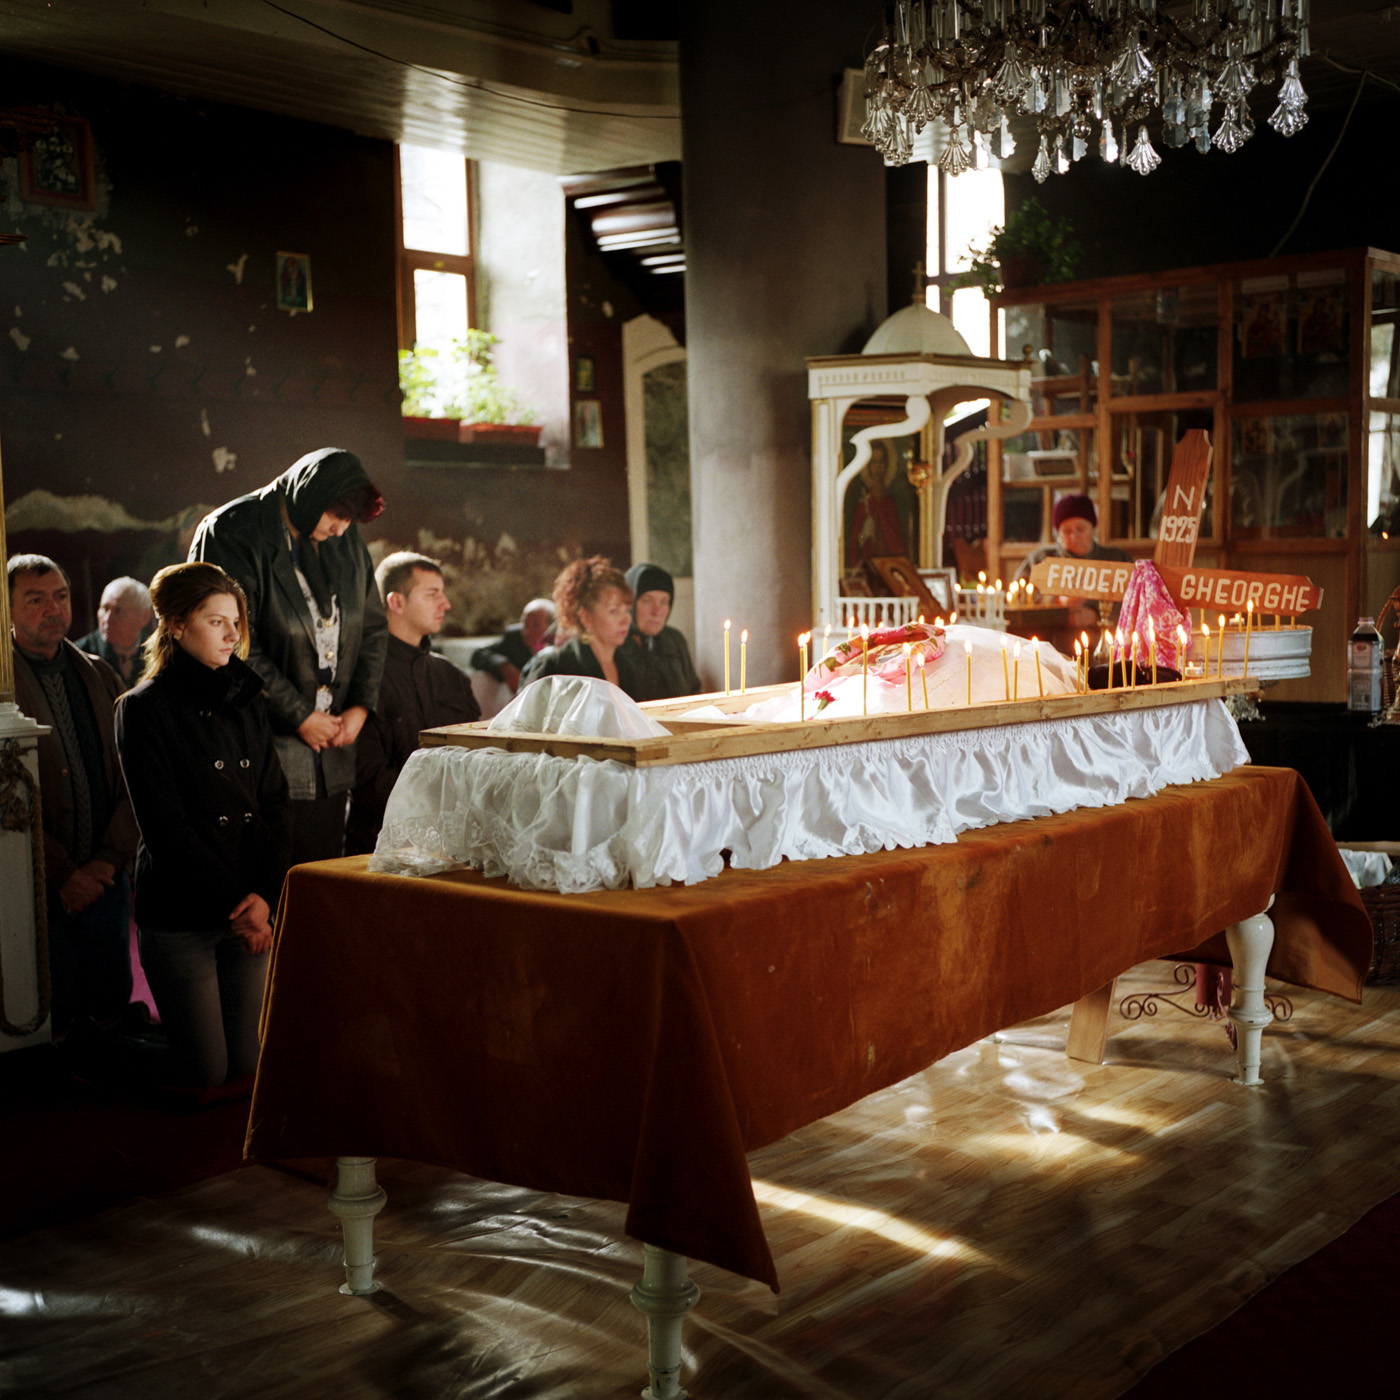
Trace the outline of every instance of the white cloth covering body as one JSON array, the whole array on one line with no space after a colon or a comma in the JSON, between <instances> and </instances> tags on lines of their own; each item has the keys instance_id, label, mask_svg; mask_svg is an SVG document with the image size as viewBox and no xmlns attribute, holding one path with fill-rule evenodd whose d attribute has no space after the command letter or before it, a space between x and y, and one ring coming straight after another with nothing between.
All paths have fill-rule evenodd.
<instances>
[{"instance_id":1,"label":"white cloth covering body","mask_svg":"<svg viewBox=\"0 0 1400 1400\"><path fill-rule=\"evenodd\" d=\"M423 876L462 866L505 877L523 888L572 892L704 880L722 871L725 851L735 868L769 868L783 859L809 859L952 842L961 830L1149 796L1170 784L1212 779L1249 760L1235 724L1221 701L1210 700L1133 712L1087 716L699 763L635 768L614 761L450 747L421 748L408 761L390 798L371 870ZM590 714L577 693L542 704L529 688L492 722L493 729L519 727L517 706L530 705L532 725L545 710L571 715L571 733L616 733L636 720ZM632 703L606 681L558 678L596 691L612 710Z\"/></svg>"}]
</instances>

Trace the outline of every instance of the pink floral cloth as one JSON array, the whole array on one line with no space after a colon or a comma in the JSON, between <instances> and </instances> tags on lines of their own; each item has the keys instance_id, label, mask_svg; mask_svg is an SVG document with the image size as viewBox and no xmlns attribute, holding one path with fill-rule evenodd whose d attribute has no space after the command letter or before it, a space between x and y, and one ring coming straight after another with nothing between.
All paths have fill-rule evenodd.
<instances>
[{"instance_id":1,"label":"pink floral cloth","mask_svg":"<svg viewBox=\"0 0 1400 1400\"><path fill-rule=\"evenodd\" d=\"M867 663L871 675L887 681L903 683L905 674L905 644L910 645L910 662L917 667L919 655L924 655L926 665L942 655L946 644L945 632L942 626L915 622L900 627L871 632L868 639L868 662L863 657L864 640L858 636L841 643L811 667L804 678L804 688L810 693L821 692L836 676L859 675Z\"/></svg>"},{"instance_id":2,"label":"pink floral cloth","mask_svg":"<svg viewBox=\"0 0 1400 1400\"><path fill-rule=\"evenodd\" d=\"M1140 666L1145 668L1150 664L1151 638L1154 632L1157 664L1181 672L1190 650L1190 618L1180 611L1173 596L1151 561L1141 560L1136 562L1124 596L1119 619L1125 653L1132 656L1133 636L1137 637L1136 655ZM1181 654L1178 627L1184 629L1186 638L1186 655Z\"/></svg>"}]
</instances>

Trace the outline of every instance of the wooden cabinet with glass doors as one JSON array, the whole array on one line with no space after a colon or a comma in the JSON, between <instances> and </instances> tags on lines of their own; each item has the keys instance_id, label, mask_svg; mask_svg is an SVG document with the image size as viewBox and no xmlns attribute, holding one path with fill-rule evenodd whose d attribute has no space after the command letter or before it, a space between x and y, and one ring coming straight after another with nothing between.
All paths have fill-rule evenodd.
<instances>
[{"instance_id":1,"label":"wooden cabinet with glass doors","mask_svg":"<svg viewBox=\"0 0 1400 1400\"><path fill-rule=\"evenodd\" d=\"M1032 360L1033 422L1022 437L988 445L988 572L1010 579L1029 552L1053 539L1050 510L1061 493L1084 493L1096 503L1101 541L1150 558L1174 444L1191 427L1208 430L1216 452L1196 560L1203 565L1306 575L1325 590L1323 609L1303 619L1314 627L1311 677L1270 688L1273 699L1344 700L1345 640L1359 614L1378 615L1400 576L1400 255L1362 249L1014 290L995 300L992 313L992 354Z\"/></svg>"}]
</instances>

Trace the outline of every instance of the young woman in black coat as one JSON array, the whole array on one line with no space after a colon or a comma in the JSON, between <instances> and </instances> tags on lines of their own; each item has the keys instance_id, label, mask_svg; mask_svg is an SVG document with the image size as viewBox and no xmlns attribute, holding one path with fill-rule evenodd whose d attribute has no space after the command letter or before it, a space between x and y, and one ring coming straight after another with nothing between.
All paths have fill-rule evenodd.
<instances>
[{"instance_id":1,"label":"young woman in black coat","mask_svg":"<svg viewBox=\"0 0 1400 1400\"><path fill-rule=\"evenodd\" d=\"M146 644L147 663L143 679L116 707L117 744L141 836L136 864L135 907L141 955L180 1078L198 1086L215 1086L251 1073L257 1064L258 1024L274 914L287 864L288 791L273 743L259 676L244 661L249 637L245 599L237 583L220 568L203 562L163 568L150 590L159 627Z\"/></svg>"}]
</instances>

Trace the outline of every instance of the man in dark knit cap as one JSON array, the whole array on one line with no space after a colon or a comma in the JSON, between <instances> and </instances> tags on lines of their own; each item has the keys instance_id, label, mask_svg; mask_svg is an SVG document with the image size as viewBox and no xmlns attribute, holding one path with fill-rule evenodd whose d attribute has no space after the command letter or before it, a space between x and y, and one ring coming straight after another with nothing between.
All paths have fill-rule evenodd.
<instances>
[{"instance_id":1,"label":"man in dark knit cap","mask_svg":"<svg viewBox=\"0 0 1400 1400\"><path fill-rule=\"evenodd\" d=\"M1038 548L1027 557L1017 574L1016 578L1028 578L1033 567L1047 558L1072 558L1099 561L1131 562L1131 556L1121 549L1099 543L1096 538L1097 514L1091 499L1086 495L1074 494L1061 497L1052 508L1052 520L1057 538L1057 543ZM1071 629L1097 626L1101 618L1097 600L1061 599L1062 603L1069 608Z\"/></svg>"},{"instance_id":2,"label":"man in dark knit cap","mask_svg":"<svg viewBox=\"0 0 1400 1400\"><path fill-rule=\"evenodd\" d=\"M16 703L22 712L51 730L38 741L54 1034L61 1038L80 1016L102 1024L120 1017L131 999L132 981L129 948L130 889L128 871L136 852L138 829L122 777L115 745L112 708L123 687L112 667L81 652L65 639L72 620L70 582L63 568L45 556L31 554L14 556L7 565L14 649Z\"/></svg>"},{"instance_id":3,"label":"man in dark knit cap","mask_svg":"<svg viewBox=\"0 0 1400 1400\"><path fill-rule=\"evenodd\" d=\"M227 503L199 523L189 557L217 564L239 582L247 598L251 643L247 661L262 678L275 741L292 799L291 864L340 856L343 848L347 795L356 778L355 742L378 697L387 639L384 611L374 580L371 560L358 526L378 517L384 502L355 455L342 449L324 448L305 455L263 489Z\"/></svg>"},{"instance_id":4,"label":"man in dark knit cap","mask_svg":"<svg viewBox=\"0 0 1400 1400\"><path fill-rule=\"evenodd\" d=\"M674 583L671 575L655 564L644 562L632 566L624 575L633 592L633 625L627 645L638 648L644 660L644 698L650 700L692 695L700 692L700 684L684 634L667 624L674 597Z\"/></svg>"}]
</instances>

